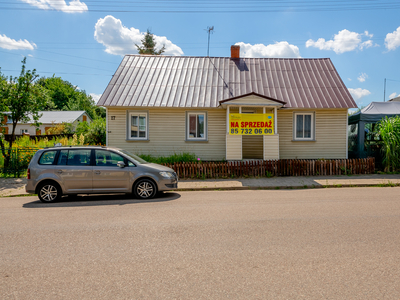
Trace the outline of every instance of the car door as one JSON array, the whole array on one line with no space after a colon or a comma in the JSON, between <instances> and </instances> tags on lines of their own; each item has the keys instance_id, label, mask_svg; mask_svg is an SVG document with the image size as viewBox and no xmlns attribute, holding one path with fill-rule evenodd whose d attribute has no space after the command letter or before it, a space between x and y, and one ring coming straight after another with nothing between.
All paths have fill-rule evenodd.
<instances>
[{"instance_id":1,"label":"car door","mask_svg":"<svg viewBox=\"0 0 400 300\"><path fill-rule=\"evenodd\" d=\"M56 168L55 169L55 175L57 175L64 186L65 192L68 193L92 193L93 170L93 166L91 164L91 149L70 149L68 150L60 150Z\"/></svg>"},{"instance_id":2,"label":"car door","mask_svg":"<svg viewBox=\"0 0 400 300\"><path fill-rule=\"evenodd\" d=\"M108 192L131 192L130 179L131 174L130 167L126 167L122 168L116 164L121 161L123 162L126 160L122 156L115 152L107 150L99 149L95 149L95 164L93 168L93 192L97 192L101 193Z\"/></svg>"}]
</instances>

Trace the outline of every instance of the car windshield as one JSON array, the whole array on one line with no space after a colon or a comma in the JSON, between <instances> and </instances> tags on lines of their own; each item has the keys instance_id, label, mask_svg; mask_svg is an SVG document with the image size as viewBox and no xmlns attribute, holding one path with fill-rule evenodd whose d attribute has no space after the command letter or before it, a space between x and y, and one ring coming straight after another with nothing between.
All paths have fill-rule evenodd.
<instances>
[{"instance_id":1,"label":"car windshield","mask_svg":"<svg viewBox=\"0 0 400 300\"><path fill-rule=\"evenodd\" d=\"M125 150L121 150L119 151L133 159L140 164L146 164L149 163L136 155L129 152Z\"/></svg>"}]
</instances>

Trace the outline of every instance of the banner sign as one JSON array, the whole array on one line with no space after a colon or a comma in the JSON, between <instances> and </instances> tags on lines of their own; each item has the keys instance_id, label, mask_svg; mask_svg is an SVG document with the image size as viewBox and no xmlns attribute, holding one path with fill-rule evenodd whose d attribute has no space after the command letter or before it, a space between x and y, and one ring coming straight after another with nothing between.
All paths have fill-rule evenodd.
<instances>
[{"instance_id":1,"label":"banner sign","mask_svg":"<svg viewBox=\"0 0 400 300\"><path fill-rule=\"evenodd\" d=\"M274 135L274 118L273 114L237 114L229 114L229 134L232 135Z\"/></svg>"}]
</instances>

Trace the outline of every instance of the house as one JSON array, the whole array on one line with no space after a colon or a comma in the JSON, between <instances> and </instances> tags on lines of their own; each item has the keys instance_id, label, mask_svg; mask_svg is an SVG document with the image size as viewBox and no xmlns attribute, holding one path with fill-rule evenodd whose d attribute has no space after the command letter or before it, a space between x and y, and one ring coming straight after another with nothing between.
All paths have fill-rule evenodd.
<instances>
[{"instance_id":1,"label":"house","mask_svg":"<svg viewBox=\"0 0 400 300\"><path fill-rule=\"evenodd\" d=\"M98 106L105 106L107 113L107 145L119 147L139 154L166 155L183 152L193 153L202 160L283 159L313 159L317 158L336 159L347 157L347 109L357 107L346 87L329 59L239 58L240 48L236 45L231 47L231 57L182 57L142 55L126 55L114 75L98 102Z\"/></svg>"},{"instance_id":2,"label":"house","mask_svg":"<svg viewBox=\"0 0 400 300\"><path fill-rule=\"evenodd\" d=\"M92 120L88 114L84 111L40 111L39 114L40 115L39 122L43 124L36 128L33 124L33 119L26 123L18 123L15 129L15 134L19 135L22 134L38 135L45 134L47 130L57 124L66 123L72 123L76 127L78 123L84 121L90 123ZM6 113L5 117L3 127L5 127L5 134L11 134L12 130L12 120L10 116Z\"/></svg>"}]
</instances>

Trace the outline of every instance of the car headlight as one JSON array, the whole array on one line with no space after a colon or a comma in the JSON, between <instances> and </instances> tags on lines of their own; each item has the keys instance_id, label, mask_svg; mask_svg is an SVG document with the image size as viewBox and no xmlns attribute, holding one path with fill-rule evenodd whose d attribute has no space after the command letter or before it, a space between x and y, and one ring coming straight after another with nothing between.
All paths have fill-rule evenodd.
<instances>
[{"instance_id":1,"label":"car headlight","mask_svg":"<svg viewBox=\"0 0 400 300\"><path fill-rule=\"evenodd\" d=\"M159 172L159 173L162 177L167 178L173 179L174 177L173 173L172 172L162 171L164 172Z\"/></svg>"}]
</instances>

